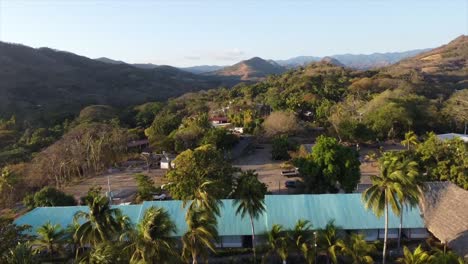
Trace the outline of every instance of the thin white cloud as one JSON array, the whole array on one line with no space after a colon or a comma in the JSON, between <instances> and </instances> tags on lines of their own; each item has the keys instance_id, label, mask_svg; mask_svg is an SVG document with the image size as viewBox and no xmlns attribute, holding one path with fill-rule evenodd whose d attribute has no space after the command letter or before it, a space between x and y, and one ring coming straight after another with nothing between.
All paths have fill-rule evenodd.
<instances>
[{"instance_id":1,"label":"thin white cloud","mask_svg":"<svg viewBox=\"0 0 468 264\"><path fill-rule=\"evenodd\" d=\"M245 52L237 48L233 48L235 49L228 50L214 54L214 59L219 60L229 61L234 60L240 59L244 54L245 56Z\"/></svg>"}]
</instances>

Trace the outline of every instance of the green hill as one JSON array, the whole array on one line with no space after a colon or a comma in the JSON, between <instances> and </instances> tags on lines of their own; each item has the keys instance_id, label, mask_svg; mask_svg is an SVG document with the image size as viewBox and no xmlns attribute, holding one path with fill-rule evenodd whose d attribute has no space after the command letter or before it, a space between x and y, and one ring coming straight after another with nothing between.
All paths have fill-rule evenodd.
<instances>
[{"instance_id":1,"label":"green hill","mask_svg":"<svg viewBox=\"0 0 468 264\"><path fill-rule=\"evenodd\" d=\"M229 83L223 82L220 78L209 76L201 76L186 72L170 66L159 66L153 69L140 69L127 64L109 64L71 53L45 48L35 49L22 45L0 42L0 118L8 118L13 115L33 121L48 121L52 119L60 119L71 114L75 115L84 107L88 105L109 105L118 107L138 104L149 101L163 100L181 95L185 93L218 87L220 85L232 85L233 81Z\"/></svg>"}]
</instances>

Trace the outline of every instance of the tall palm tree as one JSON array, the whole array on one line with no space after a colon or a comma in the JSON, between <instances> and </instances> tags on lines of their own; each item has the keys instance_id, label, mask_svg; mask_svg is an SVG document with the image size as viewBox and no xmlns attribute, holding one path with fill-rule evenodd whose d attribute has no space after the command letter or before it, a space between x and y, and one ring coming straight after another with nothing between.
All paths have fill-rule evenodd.
<instances>
[{"instance_id":1,"label":"tall palm tree","mask_svg":"<svg viewBox=\"0 0 468 264\"><path fill-rule=\"evenodd\" d=\"M284 264L288 263L286 261L289 254L289 249L290 245L289 242L290 239L287 232L284 231L282 226L278 224L274 224L271 229L268 233L267 238L268 236L268 244L270 251L268 252L272 253L276 253L281 259L283 264Z\"/></svg>"},{"instance_id":2,"label":"tall palm tree","mask_svg":"<svg viewBox=\"0 0 468 264\"><path fill-rule=\"evenodd\" d=\"M430 262L431 260L431 255L422 249L421 245L420 245L412 252L405 246L403 250L404 255L397 260L398 263L405 264L425 264Z\"/></svg>"},{"instance_id":3,"label":"tall palm tree","mask_svg":"<svg viewBox=\"0 0 468 264\"><path fill-rule=\"evenodd\" d=\"M37 229L36 234L37 232L37 238L33 241L33 245L37 252L45 252L49 255L53 256L59 253L63 253L64 247L63 249L63 244L65 241L65 232L61 228L60 224L52 224L48 222L43 225Z\"/></svg>"},{"instance_id":4,"label":"tall palm tree","mask_svg":"<svg viewBox=\"0 0 468 264\"><path fill-rule=\"evenodd\" d=\"M186 214L186 220L188 228L187 232L183 235L182 240L183 247L182 250L182 257L187 261L192 260L192 264L197 264L199 257L206 259L208 255L209 251L215 252L215 246L214 242L217 237L217 224L216 219L211 212L209 212L205 209L192 208L190 213Z\"/></svg>"},{"instance_id":5,"label":"tall palm tree","mask_svg":"<svg viewBox=\"0 0 468 264\"><path fill-rule=\"evenodd\" d=\"M183 200L183 207L186 207L189 202L190 204L187 211L186 219L191 212L195 212L202 209L205 213L210 214L215 218L220 215L220 207L222 206L222 202L214 197L214 196L210 194L208 190L211 185L216 184L212 181L206 181L199 186L195 191L192 200Z\"/></svg>"},{"instance_id":6,"label":"tall palm tree","mask_svg":"<svg viewBox=\"0 0 468 264\"><path fill-rule=\"evenodd\" d=\"M371 256L376 250L376 246L374 244L370 244L366 242L363 235L359 234L352 234L347 241L341 239L337 241L335 245L332 246L330 252L334 263L338 263L337 260L339 255L349 258L351 260L350 263L355 264L370 264L374 263L374 262Z\"/></svg>"},{"instance_id":7,"label":"tall palm tree","mask_svg":"<svg viewBox=\"0 0 468 264\"><path fill-rule=\"evenodd\" d=\"M172 235L174 235L176 231L176 226L166 210L152 206L146 210L142 220L137 226L136 230L130 231L129 235L130 245L126 247L131 253L130 263L150 264L153 263L167 263L168 260L176 258L176 254L175 250L176 242Z\"/></svg>"},{"instance_id":8,"label":"tall palm tree","mask_svg":"<svg viewBox=\"0 0 468 264\"><path fill-rule=\"evenodd\" d=\"M418 138L416 134L412 131L408 131L410 132L405 133L405 139L402 141L401 142L402 145L407 147L408 152L409 151L411 150L411 146L417 146L418 142Z\"/></svg>"},{"instance_id":9,"label":"tall palm tree","mask_svg":"<svg viewBox=\"0 0 468 264\"><path fill-rule=\"evenodd\" d=\"M79 211L75 214L74 219L78 223L82 218L86 221L75 231L75 237L80 243L82 245L88 244L95 245L99 243L116 239L118 234L124 231L124 227L129 226L128 222L128 218L123 216L120 210L116 208L111 208L108 198L103 196L96 196L89 200L89 212Z\"/></svg>"},{"instance_id":10,"label":"tall palm tree","mask_svg":"<svg viewBox=\"0 0 468 264\"><path fill-rule=\"evenodd\" d=\"M392 152L386 152L379 161L380 167L380 175L376 176L371 176L372 186L363 192L362 197L366 209L371 209L377 217L381 217L383 213L385 216L385 227L383 253L382 255L383 259L382 263L386 264L386 257L388 233L388 227L389 207L391 207L394 213L399 216L401 212L401 204L398 198L403 196L404 187L402 183L406 181L405 177L406 171L399 169L396 165L398 162L398 157Z\"/></svg>"},{"instance_id":11,"label":"tall palm tree","mask_svg":"<svg viewBox=\"0 0 468 264\"><path fill-rule=\"evenodd\" d=\"M249 171L243 172L239 177L236 182L236 186L232 196L234 197L234 206L237 206L236 215L240 214L243 219L247 215L249 216L250 220L252 235L252 247L254 258L254 264L256 261L256 251L255 232L254 219L258 219L258 218L265 210L265 205L264 200L267 189L266 185L258 180L257 175L254 171L250 170Z\"/></svg>"},{"instance_id":12,"label":"tall palm tree","mask_svg":"<svg viewBox=\"0 0 468 264\"><path fill-rule=\"evenodd\" d=\"M418 168L419 166L417 162L410 159L406 157L404 153L399 153L404 155L396 154L397 160L394 165L395 166L393 170L397 173L401 174L400 180L404 190L403 192L398 193L398 198L402 209L406 207L407 208L413 208L418 205L421 192L424 188L423 182L420 178L419 170ZM398 248L400 248L401 242L403 223L403 210L400 214L400 220L398 240Z\"/></svg>"},{"instance_id":13,"label":"tall palm tree","mask_svg":"<svg viewBox=\"0 0 468 264\"><path fill-rule=\"evenodd\" d=\"M76 231L79 229L80 225L81 224L77 221L73 221L72 223L68 225L65 231L64 239L66 244L68 244L71 248L72 253L75 257L75 259L78 259L78 256L80 252L80 244L79 240L75 235Z\"/></svg>"}]
</instances>

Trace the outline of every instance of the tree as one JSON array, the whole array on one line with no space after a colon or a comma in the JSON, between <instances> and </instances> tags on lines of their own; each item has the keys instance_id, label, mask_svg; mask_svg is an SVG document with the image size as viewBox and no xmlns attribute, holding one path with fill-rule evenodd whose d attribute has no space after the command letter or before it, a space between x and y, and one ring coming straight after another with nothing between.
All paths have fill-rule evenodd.
<instances>
[{"instance_id":1,"label":"tree","mask_svg":"<svg viewBox=\"0 0 468 264\"><path fill-rule=\"evenodd\" d=\"M374 263L371 255L376 251L375 245L366 242L363 235L359 234L352 234L348 240L339 240L331 247L330 252L334 263L338 263L338 259L337 256L343 256L344 258L350 261L345 263L360 264L370 264Z\"/></svg>"},{"instance_id":2,"label":"tree","mask_svg":"<svg viewBox=\"0 0 468 264\"><path fill-rule=\"evenodd\" d=\"M59 206L72 206L77 204L73 196L65 194L65 193L52 187L45 187L29 197L24 198L24 204L31 209L36 207Z\"/></svg>"},{"instance_id":3,"label":"tree","mask_svg":"<svg viewBox=\"0 0 468 264\"><path fill-rule=\"evenodd\" d=\"M136 201L139 202L151 200L153 200L153 195L156 190L155 185L154 187L154 182L149 176L142 174L136 174L135 177L137 184L137 194Z\"/></svg>"},{"instance_id":4,"label":"tree","mask_svg":"<svg viewBox=\"0 0 468 264\"><path fill-rule=\"evenodd\" d=\"M269 137L273 137L277 135L290 135L294 134L300 130L299 121L296 116L292 113L288 112L273 112L266 118L263 125L265 130L266 135Z\"/></svg>"},{"instance_id":5,"label":"tree","mask_svg":"<svg viewBox=\"0 0 468 264\"><path fill-rule=\"evenodd\" d=\"M85 221L76 231L74 235L77 240L79 241L82 246L87 244L96 245L102 242L110 241L116 238L118 234L124 231L124 227L128 225L128 218L124 217L118 208L111 208L107 197L101 196L95 196L89 204L89 212L79 211L74 215L74 220L78 222L82 219Z\"/></svg>"},{"instance_id":6,"label":"tree","mask_svg":"<svg viewBox=\"0 0 468 264\"><path fill-rule=\"evenodd\" d=\"M420 245L412 252L405 246L404 245L403 252L403 257L398 258L397 262L403 264L423 264L430 263L431 257L431 255L422 249L421 245Z\"/></svg>"},{"instance_id":7,"label":"tree","mask_svg":"<svg viewBox=\"0 0 468 264\"><path fill-rule=\"evenodd\" d=\"M387 239L388 235L388 227L389 207L391 207L393 212L397 215L401 215L401 204L399 198L403 196L405 179L406 175L415 173L409 168L396 167L398 159L393 152L386 152L379 161L380 165L380 175L376 176L371 176L372 186L365 190L362 196L366 209L371 209L377 217L381 217L383 213L385 216L385 229L383 253L383 264L386 262Z\"/></svg>"},{"instance_id":8,"label":"tree","mask_svg":"<svg viewBox=\"0 0 468 264\"><path fill-rule=\"evenodd\" d=\"M468 145L462 140L457 138L450 140L440 140L435 133L429 133L426 140L419 144L416 150L416 159L420 166L421 173L427 175L425 180L436 181L450 181L468 191L468 170Z\"/></svg>"},{"instance_id":9,"label":"tree","mask_svg":"<svg viewBox=\"0 0 468 264\"><path fill-rule=\"evenodd\" d=\"M409 152L411 150L411 146L417 146L418 142L418 140L417 135L412 131L408 131L410 132L405 133L405 139L400 143L404 146L407 146Z\"/></svg>"},{"instance_id":10,"label":"tree","mask_svg":"<svg viewBox=\"0 0 468 264\"><path fill-rule=\"evenodd\" d=\"M197 264L199 256L200 258L207 259L209 251L215 252L215 247L214 242L217 236L216 221L212 214L205 209L199 208L190 210L186 215L186 219L188 230L182 237L182 257L187 261L192 261L192 264Z\"/></svg>"},{"instance_id":11,"label":"tree","mask_svg":"<svg viewBox=\"0 0 468 264\"><path fill-rule=\"evenodd\" d=\"M287 232L284 231L282 226L278 224L274 224L271 229L268 233L268 244L270 251L270 253L276 253L281 259L283 263L284 264L288 263L286 261L289 254L289 246L290 248L289 241L290 243L289 238Z\"/></svg>"},{"instance_id":12,"label":"tree","mask_svg":"<svg viewBox=\"0 0 468 264\"><path fill-rule=\"evenodd\" d=\"M131 250L131 256L130 263L148 263L164 263L171 262L168 260L177 258L177 255L175 251L176 241L172 236L176 233L176 227L166 210L152 206L145 211L143 218L138 225L136 231L131 231L129 237L131 244L126 248Z\"/></svg>"},{"instance_id":13,"label":"tree","mask_svg":"<svg viewBox=\"0 0 468 264\"><path fill-rule=\"evenodd\" d=\"M230 163L225 160L222 154L211 145L205 145L192 150L187 150L178 155L174 161L175 167L167 173L168 180L173 183L169 187L169 191L174 199L188 200L193 199L194 194L194 190L198 189L204 182L209 181L213 182L209 186L208 192L215 198L226 198L232 190L233 182L233 174L235 170Z\"/></svg>"},{"instance_id":14,"label":"tree","mask_svg":"<svg viewBox=\"0 0 468 264\"><path fill-rule=\"evenodd\" d=\"M35 253L30 244L30 243L26 242L24 243L19 243L12 249L10 249L5 259L5 263L10 264L36 264L40 263Z\"/></svg>"},{"instance_id":15,"label":"tree","mask_svg":"<svg viewBox=\"0 0 468 264\"><path fill-rule=\"evenodd\" d=\"M52 256L63 253L64 251L63 243L65 242L65 235L64 231L59 224L53 224L48 222L43 225L37 229L36 234L37 232L37 238L33 241L33 245L38 252L45 252L49 255Z\"/></svg>"},{"instance_id":16,"label":"tree","mask_svg":"<svg viewBox=\"0 0 468 264\"><path fill-rule=\"evenodd\" d=\"M214 146L219 150L228 150L232 148L238 141L238 137L234 135L227 130L223 128L212 128L214 129L209 129L202 139L201 142L202 145L210 144Z\"/></svg>"},{"instance_id":17,"label":"tree","mask_svg":"<svg viewBox=\"0 0 468 264\"><path fill-rule=\"evenodd\" d=\"M0 194L3 198L0 204L8 204L14 201L14 196L15 186L18 182L18 178L16 174L12 172L10 168L9 167L5 167L1 169L0 182Z\"/></svg>"},{"instance_id":18,"label":"tree","mask_svg":"<svg viewBox=\"0 0 468 264\"><path fill-rule=\"evenodd\" d=\"M317 250L316 249L315 241L310 238L312 234L311 227L312 229L312 224L307 220L299 219L296 223L294 227L290 232L290 237L294 246L295 246L297 250L301 253L308 264L311 264L315 262L316 254Z\"/></svg>"},{"instance_id":19,"label":"tree","mask_svg":"<svg viewBox=\"0 0 468 264\"><path fill-rule=\"evenodd\" d=\"M0 242L1 240L0 247L0 263L6 262L7 254L13 250L14 252L18 244L22 244L21 249L24 249L25 245L23 244L30 238L24 233L31 228L28 226L18 226L13 223L13 219L3 218L5 217L0 217ZM29 246L30 249L30 245Z\"/></svg>"},{"instance_id":20,"label":"tree","mask_svg":"<svg viewBox=\"0 0 468 264\"><path fill-rule=\"evenodd\" d=\"M417 207L421 194L421 190L425 189L424 183L421 178L419 172L418 163L412 159L410 153L400 152L394 152L394 170L404 174L402 178L405 180L400 183L405 190L399 194L401 195L398 198L401 205L402 211L405 206L410 208ZM401 242L403 223L403 214L401 211L400 216L400 220L398 242L398 248L400 248Z\"/></svg>"},{"instance_id":21,"label":"tree","mask_svg":"<svg viewBox=\"0 0 468 264\"><path fill-rule=\"evenodd\" d=\"M272 149L271 153L273 161L274 160L288 160L290 157L288 151L292 150L293 148L292 144L289 141L287 136L285 135L275 136L272 142Z\"/></svg>"},{"instance_id":22,"label":"tree","mask_svg":"<svg viewBox=\"0 0 468 264\"><path fill-rule=\"evenodd\" d=\"M451 251L447 251L444 247L444 251L437 249L436 252L432 255L430 264L464 264L464 262L462 258Z\"/></svg>"},{"instance_id":23,"label":"tree","mask_svg":"<svg viewBox=\"0 0 468 264\"><path fill-rule=\"evenodd\" d=\"M337 187L343 188L346 192L352 192L356 187L360 179L360 163L357 151L351 148L340 145L336 139L329 137L321 136L318 137L311 154L304 159L299 158L294 161L295 165L299 168L300 173L306 185L306 190L315 193L337 192ZM339 186L335 184L339 182Z\"/></svg>"},{"instance_id":24,"label":"tree","mask_svg":"<svg viewBox=\"0 0 468 264\"><path fill-rule=\"evenodd\" d=\"M122 243L115 242L101 242L92 247L89 253L84 256L79 262L81 264L125 264L129 263L129 259L125 254L124 250Z\"/></svg>"},{"instance_id":25,"label":"tree","mask_svg":"<svg viewBox=\"0 0 468 264\"><path fill-rule=\"evenodd\" d=\"M468 122L468 89L463 89L454 93L453 93L451 97L445 102L445 106L442 112L451 119L455 123L455 127L460 129L460 131L464 131L464 134L467 134Z\"/></svg>"},{"instance_id":26,"label":"tree","mask_svg":"<svg viewBox=\"0 0 468 264\"><path fill-rule=\"evenodd\" d=\"M339 227L335 225L335 221L333 220L329 220L324 229L318 230L318 245L321 249L323 252L324 250L329 260L330 259L332 258L331 250L336 243L341 240L341 237L338 231L339 231Z\"/></svg>"},{"instance_id":27,"label":"tree","mask_svg":"<svg viewBox=\"0 0 468 264\"><path fill-rule=\"evenodd\" d=\"M251 225L252 233L252 248L254 256L254 263L256 260L256 249L254 219L258 219L258 218L265 210L265 205L264 203L265 195L267 192L267 186L263 183L258 180L258 176L254 171L251 170L244 172L236 179L236 183L234 191L232 196L234 199L234 203L233 205L237 207L236 214L240 214L243 219L247 215L249 216Z\"/></svg>"}]
</instances>

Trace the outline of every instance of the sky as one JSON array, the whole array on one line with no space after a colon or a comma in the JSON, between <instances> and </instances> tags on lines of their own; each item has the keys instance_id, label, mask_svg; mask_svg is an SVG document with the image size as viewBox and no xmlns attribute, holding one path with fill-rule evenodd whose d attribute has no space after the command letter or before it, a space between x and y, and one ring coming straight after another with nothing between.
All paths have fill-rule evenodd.
<instances>
[{"instance_id":1,"label":"sky","mask_svg":"<svg viewBox=\"0 0 468 264\"><path fill-rule=\"evenodd\" d=\"M0 0L0 40L35 47L47 47L71 52L92 58L106 57L131 63L149 63L179 66L204 65L227 65L256 56L268 59L285 59L297 56L323 56L348 53L361 54L402 51L440 46L463 34L468 35L468 0L366 0L344 0L314 1L286 0L282 1L250 0L188 0L184 1L174 0L126 0Z\"/></svg>"}]
</instances>

